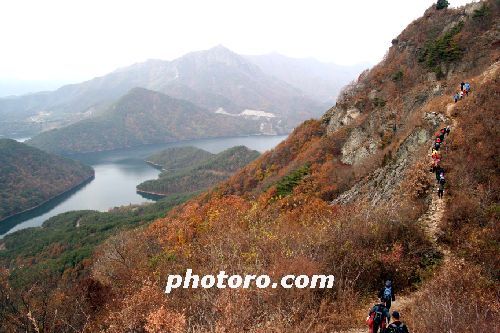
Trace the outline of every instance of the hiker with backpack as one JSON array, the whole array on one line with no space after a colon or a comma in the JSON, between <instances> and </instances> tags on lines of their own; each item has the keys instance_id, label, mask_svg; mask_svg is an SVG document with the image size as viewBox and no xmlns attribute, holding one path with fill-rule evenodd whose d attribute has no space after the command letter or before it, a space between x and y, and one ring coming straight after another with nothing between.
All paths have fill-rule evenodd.
<instances>
[{"instance_id":1,"label":"hiker with backpack","mask_svg":"<svg viewBox=\"0 0 500 333\"><path fill-rule=\"evenodd\" d=\"M394 320L388 327L386 331L386 333L409 333L409 331L407 327L404 323L400 321L400 315L398 311L393 311L392 316Z\"/></svg>"},{"instance_id":2,"label":"hiker with backpack","mask_svg":"<svg viewBox=\"0 0 500 333\"><path fill-rule=\"evenodd\" d=\"M445 129L446 133L446 135L449 135L451 131L451 126L449 125L447 125Z\"/></svg>"},{"instance_id":3,"label":"hiker with backpack","mask_svg":"<svg viewBox=\"0 0 500 333\"><path fill-rule=\"evenodd\" d=\"M440 180L440 176L443 169L442 168L438 166L435 170L436 180L438 183Z\"/></svg>"},{"instance_id":4,"label":"hiker with backpack","mask_svg":"<svg viewBox=\"0 0 500 333\"><path fill-rule=\"evenodd\" d=\"M440 167L440 161L441 161L439 157L437 158L435 158L434 161L432 171L433 171Z\"/></svg>"},{"instance_id":5,"label":"hiker with backpack","mask_svg":"<svg viewBox=\"0 0 500 333\"><path fill-rule=\"evenodd\" d=\"M442 139L438 138L435 140L434 149L437 151L439 151L441 144L441 140Z\"/></svg>"},{"instance_id":6,"label":"hiker with backpack","mask_svg":"<svg viewBox=\"0 0 500 333\"><path fill-rule=\"evenodd\" d=\"M438 198L441 199L443 198L444 192L444 182L441 182L440 180L438 187Z\"/></svg>"},{"instance_id":7,"label":"hiker with backpack","mask_svg":"<svg viewBox=\"0 0 500 333\"><path fill-rule=\"evenodd\" d=\"M465 92L467 96L470 90L470 83L466 82L464 86L465 88Z\"/></svg>"},{"instance_id":8,"label":"hiker with backpack","mask_svg":"<svg viewBox=\"0 0 500 333\"><path fill-rule=\"evenodd\" d=\"M378 333L380 328L380 333L384 333L387 326L390 320L390 315L389 310L385 306L384 302L384 298L381 298L379 303L373 306L373 307L369 312L367 320L368 325L371 333Z\"/></svg>"},{"instance_id":9,"label":"hiker with backpack","mask_svg":"<svg viewBox=\"0 0 500 333\"><path fill-rule=\"evenodd\" d=\"M441 169L439 179L439 184L442 184L444 187L445 181L446 183L445 179L444 174L444 169Z\"/></svg>"},{"instance_id":10,"label":"hiker with backpack","mask_svg":"<svg viewBox=\"0 0 500 333\"><path fill-rule=\"evenodd\" d=\"M457 101L458 101L460 97L458 92L456 92L453 97L455 103L457 103Z\"/></svg>"},{"instance_id":11,"label":"hiker with backpack","mask_svg":"<svg viewBox=\"0 0 500 333\"><path fill-rule=\"evenodd\" d=\"M446 130L445 128L444 128L440 130L440 133L439 138L441 141L442 142L444 141Z\"/></svg>"},{"instance_id":12,"label":"hiker with backpack","mask_svg":"<svg viewBox=\"0 0 500 333\"><path fill-rule=\"evenodd\" d=\"M439 167L440 159L440 157L437 151L433 149L432 152L431 157L432 159L432 163L430 167L430 172L435 172L436 168Z\"/></svg>"},{"instance_id":13,"label":"hiker with backpack","mask_svg":"<svg viewBox=\"0 0 500 333\"><path fill-rule=\"evenodd\" d=\"M379 291L378 296L380 299L384 299L387 310L390 310L391 305L392 301L395 301L395 294L392 286L392 282L389 280L387 280L384 287Z\"/></svg>"}]
</instances>

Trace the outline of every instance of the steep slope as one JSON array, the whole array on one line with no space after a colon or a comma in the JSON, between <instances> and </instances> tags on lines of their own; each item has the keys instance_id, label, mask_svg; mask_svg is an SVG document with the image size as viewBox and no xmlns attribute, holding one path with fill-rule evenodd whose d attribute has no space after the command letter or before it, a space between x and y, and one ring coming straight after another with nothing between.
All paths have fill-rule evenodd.
<instances>
[{"instance_id":1,"label":"steep slope","mask_svg":"<svg viewBox=\"0 0 500 333\"><path fill-rule=\"evenodd\" d=\"M247 109L271 112L281 117L281 123L276 120L275 126L289 130L301 121L317 115L322 111L320 105L297 89L261 71L257 66L222 46L219 46L209 50L191 53L172 61L152 60L117 70L107 75L78 84L66 85L53 92L42 92L19 97L13 97L0 99L0 114L2 119L0 129L13 131L23 126L40 127L59 126L94 115L133 88L140 87L164 93L172 97L187 100L214 113L219 107L231 113L239 113Z\"/></svg>"},{"instance_id":2,"label":"steep slope","mask_svg":"<svg viewBox=\"0 0 500 333\"><path fill-rule=\"evenodd\" d=\"M81 121L66 127L41 133L26 143L48 151L64 153L102 151L135 146L146 144L171 142L190 139L223 136L233 136L245 134L258 134L260 123L252 120L244 120L239 118L221 114L210 114L206 111L189 102L172 98L160 93L140 88L135 88L100 115L86 120Z\"/></svg>"},{"instance_id":3,"label":"steep slope","mask_svg":"<svg viewBox=\"0 0 500 333\"><path fill-rule=\"evenodd\" d=\"M498 118L499 4L492 0L456 9L438 10L430 8L395 39L385 59L342 93L335 106L320 119L305 122L274 150L264 154L216 189L191 200L145 228L121 234L109 241L95 254L91 267L82 268L81 272L92 272L87 286L77 289L86 306L79 316L64 310L75 296L65 298L58 294L50 299L50 305L29 313L36 322L50 321L61 331L67 327L61 317L91 331L120 332L124 331L321 332L348 331L363 324L368 304L384 280L391 278L400 293L420 291L415 303L409 302L403 316L418 332L485 332L498 330L498 197ZM164 293L166 277L172 274L184 275L188 268L200 275L218 273L268 275L275 281L285 275L334 274L335 284L332 290L303 288L177 289L168 295ZM430 207L435 184L429 176L430 149L437 130L448 124L454 126L442 149L448 154L443 163L448 181L443 204ZM461 81L470 81L473 90L448 114L448 106ZM448 245L460 260L449 267L443 263L442 245ZM430 234L421 221L444 218L439 224L440 232ZM46 296L48 288L31 294L28 299L35 304ZM84 320L86 313L92 313L92 320Z\"/></svg>"},{"instance_id":4,"label":"steep slope","mask_svg":"<svg viewBox=\"0 0 500 333\"><path fill-rule=\"evenodd\" d=\"M414 288L438 269L443 257L440 247L419 222L426 214L435 185L428 176L429 152L436 130L453 123L445 111L462 79L472 83L472 94L465 99L472 108L482 109L480 101L485 98L491 106L496 102L497 93L491 94L498 81L498 73L494 72L495 80L482 83L480 77L491 71L490 67L498 58L497 41L498 7L495 1L488 1L489 15L481 17L481 4L455 10L437 11L431 8L397 37L383 62L362 76L342 94L336 105L321 120L305 122L282 144L246 167L217 190L188 203L155 223L147 230L124 236L120 242L133 244L148 239L148 249L157 247L168 250L169 256L146 269L144 259L131 259L135 264L134 276L108 259L115 253L126 253L125 258L146 258L149 250L138 250L130 246L106 247L94 266L94 275L107 286L115 275L136 281L113 287L116 292L128 295L108 304L105 323L119 327L161 327L155 318L167 316L181 328L207 327L234 332L246 330L305 331L323 332L352 328L357 316L346 318L345 309L353 313L359 310L366 317L364 298L371 299L381 282L390 277L402 292ZM250 289L239 292L223 290L202 291L179 289L167 296L163 295L162 281L139 290L132 287L151 277L183 273L188 267L201 274L223 270L231 274L270 274L275 277L291 274L331 273L336 276L336 287L333 291L310 290ZM496 312L495 289L491 283L481 293L485 299L476 303L481 310L468 313L470 327L481 327L495 319ZM455 146L465 122L458 121L443 149L449 151L459 149ZM498 166L488 153L484 173L491 174ZM489 199L498 198L497 178L483 178L483 182L494 181ZM469 287L459 289L470 297L477 296L478 287ZM432 302L447 303L454 290ZM468 162L454 159L454 166L444 165L447 171ZM481 276L486 266L470 269ZM477 124L490 123L488 119L480 117ZM478 184L471 184L478 192L483 187ZM488 224L474 230L488 230ZM442 313L447 317L454 317L454 313ZM489 212L488 223L495 217ZM440 211L435 217L448 215ZM497 142L495 133L490 141Z\"/></svg>"},{"instance_id":5,"label":"steep slope","mask_svg":"<svg viewBox=\"0 0 500 333\"><path fill-rule=\"evenodd\" d=\"M190 159L185 159L186 164L180 168L172 170L172 163L169 161L163 165L166 170L162 172L157 180L149 180L142 183L137 186L137 191L142 192L167 195L189 193L207 189L227 179L235 172L254 160L260 155L257 151L251 150L244 146L237 146L226 150L220 153L208 157L200 161L199 154ZM165 154L172 155L168 150ZM175 164L179 167L179 162Z\"/></svg>"},{"instance_id":6,"label":"steep slope","mask_svg":"<svg viewBox=\"0 0 500 333\"><path fill-rule=\"evenodd\" d=\"M337 96L343 87L348 84L364 70L370 66L366 65L342 66L330 63L324 63L312 58L292 58L276 53L262 55L249 55L244 57L256 64L263 72L273 76L303 91L308 96L314 99L318 102L326 104L329 106L334 103Z\"/></svg>"},{"instance_id":7,"label":"steep slope","mask_svg":"<svg viewBox=\"0 0 500 333\"><path fill-rule=\"evenodd\" d=\"M93 176L92 168L71 160L49 154L10 139L0 139L0 220L12 215L34 207L84 182Z\"/></svg>"}]
</instances>

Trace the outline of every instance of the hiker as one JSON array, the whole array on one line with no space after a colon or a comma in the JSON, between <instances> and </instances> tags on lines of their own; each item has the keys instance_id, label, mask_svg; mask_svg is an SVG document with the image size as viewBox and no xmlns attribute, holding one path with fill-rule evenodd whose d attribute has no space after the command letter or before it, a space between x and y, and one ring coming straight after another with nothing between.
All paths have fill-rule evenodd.
<instances>
[{"instance_id":1,"label":"hiker","mask_svg":"<svg viewBox=\"0 0 500 333\"><path fill-rule=\"evenodd\" d=\"M441 162L440 158L438 158L434 159L433 171L434 170L435 170L440 167L440 160Z\"/></svg>"},{"instance_id":2,"label":"hiker","mask_svg":"<svg viewBox=\"0 0 500 333\"><path fill-rule=\"evenodd\" d=\"M441 183L444 187L445 182L444 171L442 168L440 171L439 182L440 185Z\"/></svg>"},{"instance_id":3,"label":"hiker","mask_svg":"<svg viewBox=\"0 0 500 333\"><path fill-rule=\"evenodd\" d=\"M392 301L395 301L395 294L392 287L392 281L388 280L387 280L384 287L379 291L378 296L380 298L385 300L385 303L387 310L390 310L391 305Z\"/></svg>"},{"instance_id":4,"label":"hiker","mask_svg":"<svg viewBox=\"0 0 500 333\"><path fill-rule=\"evenodd\" d=\"M451 126L449 125L447 125L445 129L446 133L446 135L449 135L451 131Z\"/></svg>"},{"instance_id":5,"label":"hiker","mask_svg":"<svg viewBox=\"0 0 500 333\"><path fill-rule=\"evenodd\" d=\"M379 303L373 306L373 307L369 312L367 320L368 325L371 333L378 333L380 327L380 333L384 332L386 327L390 320L390 314L384 304L384 300L385 299L381 298Z\"/></svg>"},{"instance_id":6,"label":"hiker","mask_svg":"<svg viewBox=\"0 0 500 333\"><path fill-rule=\"evenodd\" d=\"M431 168L431 172L433 172L439 167L440 159L441 161L439 153L435 150L433 150L432 153L431 158L432 156L433 163Z\"/></svg>"},{"instance_id":7,"label":"hiker","mask_svg":"<svg viewBox=\"0 0 500 333\"><path fill-rule=\"evenodd\" d=\"M470 90L470 85L467 81L465 84L465 92L467 96Z\"/></svg>"},{"instance_id":8,"label":"hiker","mask_svg":"<svg viewBox=\"0 0 500 333\"><path fill-rule=\"evenodd\" d=\"M400 313L397 311L392 312L392 316L394 320L388 327L386 331L386 333L409 333L409 331L406 325L400 321Z\"/></svg>"},{"instance_id":9,"label":"hiker","mask_svg":"<svg viewBox=\"0 0 500 333\"><path fill-rule=\"evenodd\" d=\"M439 182L442 168L438 166L435 170L436 180L438 182Z\"/></svg>"},{"instance_id":10,"label":"hiker","mask_svg":"<svg viewBox=\"0 0 500 333\"><path fill-rule=\"evenodd\" d=\"M438 137L435 141L434 148L437 151L439 151L441 143L440 137L439 139Z\"/></svg>"},{"instance_id":11,"label":"hiker","mask_svg":"<svg viewBox=\"0 0 500 333\"><path fill-rule=\"evenodd\" d=\"M430 172L436 172L436 170L440 168L440 162L441 160L439 156L438 155L434 155L437 157L433 157L433 161L431 165Z\"/></svg>"},{"instance_id":12,"label":"hiker","mask_svg":"<svg viewBox=\"0 0 500 333\"><path fill-rule=\"evenodd\" d=\"M464 89L465 83L462 81L460 85L460 91L463 91Z\"/></svg>"},{"instance_id":13,"label":"hiker","mask_svg":"<svg viewBox=\"0 0 500 333\"><path fill-rule=\"evenodd\" d=\"M459 93L459 99L462 99L464 95L464 93L462 89Z\"/></svg>"},{"instance_id":14,"label":"hiker","mask_svg":"<svg viewBox=\"0 0 500 333\"><path fill-rule=\"evenodd\" d=\"M444 192L444 182L441 182L440 180L438 187L438 198L441 199L443 198Z\"/></svg>"},{"instance_id":15,"label":"hiker","mask_svg":"<svg viewBox=\"0 0 500 333\"><path fill-rule=\"evenodd\" d=\"M445 133L446 131L444 127L443 129L441 129L440 133L439 138L441 141L442 142L444 141Z\"/></svg>"},{"instance_id":16,"label":"hiker","mask_svg":"<svg viewBox=\"0 0 500 333\"><path fill-rule=\"evenodd\" d=\"M433 149L432 154L431 156L433 160L440 159L440 158L439 154L437 150Z\"/></svg>"},{"instance_id":17,"label":"hiker","mask_svg":"<svg viewBox=\"0 0 500 333\"><path fill-rule=\"evenodd\" d=\"M454 99L455 104L456 102L457 104L457 100L458 101L460 97L458 92L457 91L453 97Z\"/></svg>"}]
</instances>

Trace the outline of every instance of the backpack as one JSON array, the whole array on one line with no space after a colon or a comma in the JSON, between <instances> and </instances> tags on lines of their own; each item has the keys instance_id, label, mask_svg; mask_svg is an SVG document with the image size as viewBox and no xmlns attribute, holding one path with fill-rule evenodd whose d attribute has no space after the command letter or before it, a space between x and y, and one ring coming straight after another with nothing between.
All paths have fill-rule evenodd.
<instances>
[{"instance_id":1,"label":"backpack","mask_svg":"<svg viewBox=\"0 0 500 333\"><path fill-rule=\"evenodd\" d=\"M381 327L385 324L385 316L382 307L378 305L378 306L375 307L375 310L372 315L373 315L373 321L374 325Z\"/></svg>"},{"instance_id":2,"label":"backpack","mask_svg":"<svg viewBox=\"0 0 500 333\"><path fill-rule=\"evenodd\" d=\"M392 297L392 287L385 287L383 294L384 299L387 301L391 301Z\"/></svg>"},{"instance_id":3,"label":"backpack","mask_svg":"<svg viewBox=\"0 0 500 333\"><path fill-rule=\"evenodd\" d=\"M393 323L391 324L390 324L386 331L386 333L405 333L405 331L403 329L404 326L401 322L400 326L398 326Z\"/></svg>"}]
</instances>

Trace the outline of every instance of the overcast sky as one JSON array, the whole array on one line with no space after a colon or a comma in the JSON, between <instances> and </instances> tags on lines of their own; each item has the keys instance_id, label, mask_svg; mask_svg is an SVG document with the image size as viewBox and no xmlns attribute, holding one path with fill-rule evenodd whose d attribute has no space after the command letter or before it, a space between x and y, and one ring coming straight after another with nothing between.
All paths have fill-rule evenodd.
<instances>
[{"instance_id":1,"label":"overcast sky","mask_svg":"<svg viewBox=\"0 0 500 333\"><path fill-rule=\"evenodd\" d=\"M117 68L152 58L171 60L187 52L209 48L220 43L240 54L259 54L275 52L295 57L313 57L320 60L342 64L365 63L374 64L382 58L394 37L413 20L421 16L435 0L273 0L156 0L59 0L8 0L0 2L0 79L77 81L105 74ZM468 0L450 0L451 6L459 6L472 1Z\"/></svg>"}]
</instances>

